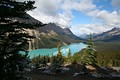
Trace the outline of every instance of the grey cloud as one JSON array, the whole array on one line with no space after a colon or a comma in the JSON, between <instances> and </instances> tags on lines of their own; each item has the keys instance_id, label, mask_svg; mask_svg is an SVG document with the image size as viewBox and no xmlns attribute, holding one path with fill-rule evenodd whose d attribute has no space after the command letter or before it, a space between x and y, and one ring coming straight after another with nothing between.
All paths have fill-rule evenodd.
<instances>
[{"instance_id":1,"label":"grey cloud","mask_svg":"<svg viewBox=\"0 0 120 80\"><path fill-rule=\"evenodd\" d=\"M112 0L111 5L114 7L120 7L120 0Z\"/></svg>"}]
</instances>

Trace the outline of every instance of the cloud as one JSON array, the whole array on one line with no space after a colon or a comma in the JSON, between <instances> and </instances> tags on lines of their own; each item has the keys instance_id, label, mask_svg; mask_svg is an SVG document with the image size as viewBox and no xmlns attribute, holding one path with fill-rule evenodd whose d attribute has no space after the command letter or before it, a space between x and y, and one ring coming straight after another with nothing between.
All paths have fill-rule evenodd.
<instances>
[{"instance_id":1,"label":"cloud","mask_svg":"<svg viewBox=\"0 0 120 80\"><path fill-rule=\"evenodd\" d=\"M71 23L72 17L71 11L64 11L61 9L59 9L62 7L60 7L62 0L35 0L36 4L35 2L35 6L38 7L33 11L28 12L30 15L43 22L44 23L48 23L52 22L57 23L63 27L65 27L69 24ZM61 13L60 11L61 10Z\"/></svg>"},{"instance_id":2,"label":"cloud","mask_svg":"<svg viewBox=\"0 0 120 80\"><path fill-rule=\"evenodd\" d=\"M93 0L81 0L80 3L77 4L77 7L79 11L84 12L85 12L85 13L90 11L96 8L96 5L93 4Z\"/></svg>"},{"instance_id":3,"label":"cloud","mask_svg":"<svg viewBox=\"0 0 120 80\"><path fill-rule=\"evenodd\" d=\"M62 5L62 9L67 10L75 10L85 13L90 11L96 8L96 5L93 4L93 0L75 0L77 1L73 0L64 0L63 4Z\"/></svg>"},{"instance_id":4,"label":"cloud","mask_svg":"<svg viewBox=\"0 0 120 80\"><path fill-rule=\"evenodd\" d=\"M87 24L81 25L83 24L79 25L75 26L77 27L72 27L71 29L74 34L78 36L85 35L89 35L91 33L100 33L104 32L108 30L108 28L111 29L113 28L109 28L109 26L101 24Z\"/></svg>"},{"instance_id":5,"label":"cloud","mask_svg":"<svg viewBox=\"0 0 120 80\"><path fill-rule=\"evenodd\" d=\"M69 27L67 26L71 25L71 21L73 17L72 12L70 11L66 11L61 14L59 14L59 18L58 21L59 23L58 24L63 27Z\"/></svg>"},{"instance_id":6,"label":"cloud","mask_svg":"<svg viewBox=\"0 0 120 80\"><path fill-rule=\"evenodd\" d=\"M109 12L106 10L101 10L101 11L97 9L95 10L94 10L88 13L87 15L92 16L97 22L97 20L100 21L101 24L105 24L109 26L115 27L119 27L120 23L120 18L119 11L115 11Z\"/></svg>"},{"instance_id":7,"label":"cloud","mask_svg":"<svg viewBox=\"0 0 120 80\"><path fill-rule=\"evenodd\" d=\"M57 1L55 0L34 0L36 1L35 6L37 6L37 9L36 10L40 11L40 12L45 14L49 16L53 16L57 15L57 12L56 12L59 7L58 8Z\"/></svg>"},{"instance_id":8,"label":"cloud","mask_svg":"<svg viewBox=\"0 0 120 80\"><path fill-rule=\"evenodd\" d=\"M104 31L108 31L107 30L112 28L115 27L120 27L120 10L116 11L112 11L110 12L106 10L100 9L103 7L102 5L98 7L92 2L96 0L35 0L35 5L37 8L35 10L27 12L30 14L30 15L44 23L46 23L53 22L58 24L62 27L67 27L73 25L71 24L72 22L72 18L73 20L74 16L72 12L74 11L72 10L75 10L88 16L91 17L94 23L92 24L79 24L76 26L72 26L71 30L76 34L79 35L93 33L100 33ZM120 0L112 0L111 3L112 6L115 7L120 7ZM109 0L105 0L103 1L107 1Z\"/></svg>"},{"instance_id":9,"label":"cloud","mask_svg":"<svg viewBox=\"0 0 120 80\"><path fill-rule=\"evenodd\" d=\"M101 10L103 11L99 11L96 16L97 18L101 20L104 24L111 26L115 26L115 27L120 25L120 17L116 11L111 12L111 13L105 10Z\"/></svg>"},{"instance_id":10,"label":"cloud","mask_svg":"<svg viewBox=\"0 0 120 80\"><path fill-rule=\"evenodd\" d=\"M111 5L114 7L120 7L120 0L112 0Z\"/></svg>"},{"instance_id":11,"label":"cloud","mask_svg":"<svg viewBox=\"0 0 120 80\"><path fill-rule=\"evenodd\" d=\"M72 13L72 10L75 10L85 13L92 10L96 8L96 7L93 3L92 4L93 0L35 0L36 4L35 2L35 6L37 7L35 10L28 12L30 15L43 22L43 23L47 23L52 22L57 23L63 27L65 27L70 26L73 18L74 17Z\"/></svg>"},{"instance_id":12,"label":"cloud","mask_svg":"<svg viewBox=\"0 0 120 80\"><path fill-rule=\"evenodd\" d=\"M120 16L118 12L116 11L109 12L106 10L101 10L97 9L92 11L88 13L87 14L87 15L92 17L95 24L88 24L80 25L73 27L72 27L71 31L72 29L73 33L79 36L84 34L85 36L85 34L88 35L91 33L99 33L104 32L113 28L114 27L119 27L120 29ZM78 31L75 31L76 30Z\"/></svg>"}]
</instances>

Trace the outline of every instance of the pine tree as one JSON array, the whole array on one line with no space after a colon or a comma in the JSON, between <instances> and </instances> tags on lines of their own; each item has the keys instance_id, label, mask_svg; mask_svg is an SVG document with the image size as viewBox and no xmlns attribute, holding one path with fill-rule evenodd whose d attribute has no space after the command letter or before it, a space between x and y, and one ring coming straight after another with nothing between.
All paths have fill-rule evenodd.
<instances>
[{"instance_id":1,"label":"pine tree","mask_svg":"<svg viewBox=\"0 0 120 80\"><path fill-rule=\"evenodd\" d=\"M88 41L88 45L86 49L85 48L85 53L83 55L83 64L88 65L96 65L97 61L96 50L95 50L93 41L92 34L90 34L90 37Z\"/></svg>"},{"instance_id":2,"label":"pine tree","mask_svg":"<svg viewBox=\"0 0 120 80\"><path fill-rule=\"evenodd\" d=\"M41 56L39 54L37 57L36 55L33 59L32 57L32 63L34 64L36 68L37 68L41 67L39 66L41 63Z\"/></svg>"},{"instance_id":3,"label":"pine tree","mask_svg":"<svg viewBox=\"0 0 120 80\"><path fill-rule=\"evenodd\" d=\"M47 61L46 56L43 56L41 60L42 63L40 63L44 66L48 65L47 64Z\"/></svg>"},{"instance_id":4,"label":"pine tree","mask_svg":"<svg viewBox=\"0 0 120 80\"><path fill-rule=\"evenodd\" d=\"M62 56L60 44L59 44L57 48L58 48L58 52L56 56L53 55L52 57L51 64L51 68L52 66L51 72L57 72L58 68L62 67L61 66L64 62L64 57Z\"/></svg>"},{"instance_id":5,"label":"pine tree","mask_svg":"<svg viewBox=\"0 0 120 80\"><path fill-rule=\"evenodd\" d=\"M57 65L58 67L62 65L64 63L64 59L62 54L61 51L61 45L59 43L58 47L57 60Z\"/></svg>"},{"instance_id":6,"label":"pine tree","mask_svg":"<svg viewBox=\"0 0 120 80\"><path fill-rule=\"evenodd\" d=\"M71 53L70 49L69 49L67 57L68 62L70 63L71 61L72 56Z\"/></svg>"},{"instance_id":7,"label":"pine tree","mask_svg":"<svg viewBox=\"0 0 120 80\"><path fill-rule=\"evenodd\" d=\"M32 38L34 38L27 33L29 32L26 32L26 29L35 29L35 25L31 24L29 24L21 22L15 18L26 18L25 16L27 11L32 10L36 7L33 6L34 2L35 1L29 1L19 2L16 0L0 0L0 80L19 80L23 77L22 76L26 61L26 56L19 54L19 51L24 51L24 47L25 47L29 39ZM40 24L36 24L40 26L42 25Z\"/></svg>"},{"instance_id":8,"label":"pine tree","mask_svg":"<svg viewBox=\"0 0 120 80\"><path fill-rule=\"evenodd\" d=\"M50 59L49 55L44 56L46 57L46 62L49 63L50 63Z\"/></svg>"},{"instance_id":9,"label":"pine tree","mask_svg":"<svg viewBox=\"0 0 120 80\"><path fill-rule=\"evenodd\" d=\"M54 57L52 54L51 61L51 66L57 65L56 64L57 59L55 55Z\"/></svg>"}]
</instances>

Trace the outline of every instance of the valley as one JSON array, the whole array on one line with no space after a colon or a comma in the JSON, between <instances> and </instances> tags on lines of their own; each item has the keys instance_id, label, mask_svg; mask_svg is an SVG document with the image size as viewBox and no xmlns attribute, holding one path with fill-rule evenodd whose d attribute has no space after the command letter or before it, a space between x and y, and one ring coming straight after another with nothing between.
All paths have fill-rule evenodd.
<instances>
[{"instance_id":1,"label":"valley","mask_svg":"<svg viewBox=\"0 0 120 80\"><path fill-rule=\"evenodd\" d=\"M98 66L92 67L96 69L96 70L92 72L92 70L86 69L88 71L83 71L83 73L81 75L82 72L79 68L74 65L76 65L80 67L82 66L86 67L87 66L82 65L82 59L85 53L84 49L85 50L86 49L84 45L73 46L75 43L78 44L82 44L82 42L86 44L85 45L88 45L89 37L88 38L84 38L78 37L72 33L72 31L68 28L60 28L62 27L54 23L49 23L45 25L45 26L37 28L33 31L29 31L27 32L36 37L29 42L29 51L30 49L29 56L31 60L32 58L32 63L34 67L36 67L36 68L32 70L26 74L24 74L33 78L33 80L40 80L38 79L45 80L50 79L54 80L59 79L64 79L60 76L63 76L65 80L67 79L72 80L76 79L77 80L79 79L84 80L84 79L89 80L112 80L119 80L119 73L116 72L116 70L112 70L112 66L113 67L117 68L118 67L120 63L119 58L117 60L117 56L119 56L120 49L120 44L119 40L120 32L120 28L114 28L108 31L98 34L93 35L94 47L96 51L97 55L97 65ZM69 70L64 72L64 69L63 71L62 69L60 70L64 73L58 72L59 73L52 71L54 72L52 72L47 69L51 69L51 66L47 65L43 63L45 61L43 60L48 59L50 62L47 62L51 64L51 61L54 57L58 55L59 51L62 54L64 61L63 65L73 66L75 66L71 68L66 66L61 66L61 68L65 68L71 69ZM71 53L71 57L70 59L66 58L68 57L68 53ZM109 76L111 75L113 76L113 74L116 74L116 77L111 77ZM74 78L75 72L80 71L77 74ZM58 46L59 44L64 47L59 48ZM42 65L43 65L44 64L44 66L39 66ZM84 73L88 73L86 74L85 75ZM34 20L35 19L31 20L34 21ZM78 70L75 69L77 68ZM41 62L42 60L43 62ZM37 65L37 67L35 66ZM36 62L37 61L39 62ZM104 71L101 71L102 70ZM46 71L48 72L45 72ZM104 77L105 76L107 77Z\"/></svg>"},{"instance_id":2,"label":"valley","mask_svg":"<svg viewBox=\"0 0 120 80\"><path fill-rule=\"evenodd\" d=\"M32 0L0 0L0 80L120 80L120 0Z\"/></svg>"}]
</instances>

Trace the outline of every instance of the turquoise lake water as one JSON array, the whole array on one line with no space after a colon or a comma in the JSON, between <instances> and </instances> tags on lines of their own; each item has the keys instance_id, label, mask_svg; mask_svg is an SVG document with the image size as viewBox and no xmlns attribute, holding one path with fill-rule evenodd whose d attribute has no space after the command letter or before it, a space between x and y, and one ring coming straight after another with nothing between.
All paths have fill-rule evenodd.
<instances>
[{"instance_id":1,"label":"turquoise lake water","mask_svg":"<svg viewBox=\"0 0 120 80\"><path fill-rule=\"evenodd\" d=\"M77 52L78 52L84 48L88 47L87 46L86 44L82 43L74 43L66 46L62 46L61 49L62 54L66 56L69 50L70 48L70 50L72 54L72 55ZM40 54L42 56L47 55L52 56L52 54L55 55L58 53L57 50L57 48L41 48L43 49L30 50L28 54L30 57L31 58L35 57L33 56L38 56Z\"/></svg>"}]
</instances>

